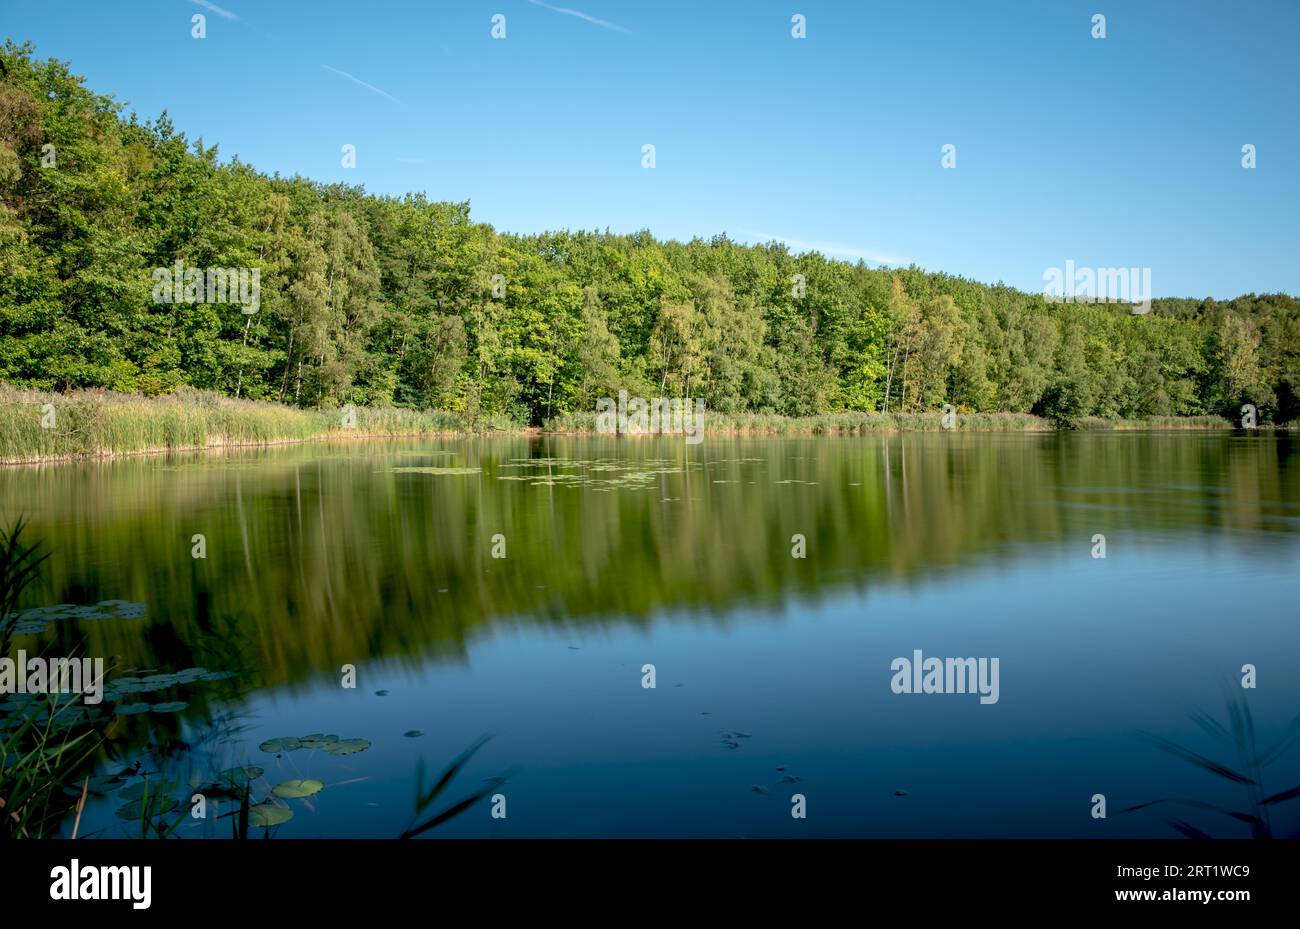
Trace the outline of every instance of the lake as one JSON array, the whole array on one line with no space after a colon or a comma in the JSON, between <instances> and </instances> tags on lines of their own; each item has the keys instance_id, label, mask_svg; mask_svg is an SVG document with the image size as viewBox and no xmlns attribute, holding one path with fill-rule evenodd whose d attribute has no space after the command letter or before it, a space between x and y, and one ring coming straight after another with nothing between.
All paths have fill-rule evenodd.
<instances>
[{"instance_id":1,"label":"lake","mask_svg":"<svg viewBox=\"0 0 1300 929\"><path fill-rule=\"evenodd\" d=\"M256 765L254 797L289 779L320 781L314 796L274 802L294 813L274 834L286 837L392 837L411 824L418 765L427 782L481 736L492 736L455 777L442 805L481 790L494 795L425 835L471 837L1174 837L1174 816L1214 835L1248 836L1244 823L1204 810L1123 807L1175 796L1248 810L1250 792L1153 743L1147 732L1238 767L1196 710L1229 725L1226 700L1246 700L1258 742L1273 741L1300 709L1296 571L1300 563L1300 456L1285 434L1151 433L976 434L960 432L859 437L656 439L529 437L326 443L0 470L4 522L24 514L51 557L24 607L121 601L143 605L144 617L56 618L24 648L108 659L117 701L185 704L118 718L109 772L132 762L193 785L234 766ZM996 701L967 693L897 693L895 661L923 657L997 659ZM129 793L107 789L86 808L81 834L138 835L140 826L114 817ZM354 741L355 751L263 750L264 741L313 734ZM1300 784L1300 751L1263 768L1264 794ZM206 819L181 822L180 836L230 835L229 802ZM1272 807L1275 833L1296 834L1300 802ZM1254 688L1242 688L1243 666L1254 665Z\"/></svg>"}]
</instances>

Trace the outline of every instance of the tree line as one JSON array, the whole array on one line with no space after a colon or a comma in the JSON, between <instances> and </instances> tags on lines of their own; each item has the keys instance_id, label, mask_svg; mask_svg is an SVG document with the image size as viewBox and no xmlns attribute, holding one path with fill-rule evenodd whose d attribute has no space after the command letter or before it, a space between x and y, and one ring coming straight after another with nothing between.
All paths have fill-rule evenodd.
<instances>
[{"instance_id":1,"label":"tree line","mask_svg":"<svg viewBox=\"0 0 1300 929\"><path fill-rule=\"evenodd\" d=\"M701 397L711 410L799 416L841 411L922 412L952 404L962 412L1033 412L1067 425L1088 417L1237 415L1242 403L1255 404L1263 423L1300 416L1300 300L1286 295L1246 295L1232 300L1156 299L1146 315L1120 304L1051 303L1042 296L916 268L874 268L791 251L779 243L745 246L722 235L683 243L657 240L649 233L566 231L514 236L470 219L469 203L367 194L361 187L266 175L178 132L166 115L143 122L111 98L91 91L62 61L36 61L31 46L6 42L0 79L0 379L16 386L58 390L91 387L158 395L186 384L239 397L315 407L345 404L433 408L535 424L561 413L594 410L596 398L618 394ZM153 271L179 262L193 269L256 269L260 275L258 311L244 314L236 304L155 300Z\"/></svg>"}]
</instances>

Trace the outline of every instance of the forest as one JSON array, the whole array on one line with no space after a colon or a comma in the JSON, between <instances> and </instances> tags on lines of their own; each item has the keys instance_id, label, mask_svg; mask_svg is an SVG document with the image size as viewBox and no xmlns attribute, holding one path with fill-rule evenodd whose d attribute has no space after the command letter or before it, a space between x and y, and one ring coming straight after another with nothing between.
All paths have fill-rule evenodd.
<instances>
[{"instance_id":1,"label":"forest","mask_svg":"<svg viewBox=\"0 0 1300 929\"><path fill-rule=\"evenodd\" d=\"M1146 315L1121 304L1051 303L1041 295L912 268L875 268L791 251L782 244L742 245L723 235L684 242L657 240L650 232L562 231L516 236L471 219L469 203L367 194L361 187L268 175L176 130L166 114L144 122L110 97L89 90L65 62L37 60L30 45L6 42L0 59L0 381L18 388L59 391L93 387L150 396L188 386L235 397L315 408L344 404L453 411L473 420L503 416L520 425L539 424L561 414L594 409L597 398L618 394L703 398L710 411L798 416L842 412L922 413L952 404L961 412L1035 413L1067 427L1090 417L1118 419L1220 415L1236 418L1243 403L1257 406L1260 422L1286 423L1300 415L1300 300L1288 295L1244 295L1231 300L1157 298ZM155 271L177 267L254 270L261 281L256 313L238 304L155 299Z\"/></svg>"}]
</instances>

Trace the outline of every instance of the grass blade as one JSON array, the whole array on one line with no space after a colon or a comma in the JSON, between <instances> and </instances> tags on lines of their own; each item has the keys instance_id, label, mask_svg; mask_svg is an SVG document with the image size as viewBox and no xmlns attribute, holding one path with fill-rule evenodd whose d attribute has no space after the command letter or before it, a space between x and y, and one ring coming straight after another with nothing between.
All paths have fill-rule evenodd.
<instances>
[{"instance_id":1,"label":"grass blade","mask_svg":"<svg viewBox=\"0 0 1300 929\"><path fill-rule=\"evenodd\" d=\"M1144 733L1140 736L1160 749L1176 756L1216 775L1239 784L1254 785L1254 780L1191 750L1158 736L1152 734Z\"/></svg>"}]
</instances>

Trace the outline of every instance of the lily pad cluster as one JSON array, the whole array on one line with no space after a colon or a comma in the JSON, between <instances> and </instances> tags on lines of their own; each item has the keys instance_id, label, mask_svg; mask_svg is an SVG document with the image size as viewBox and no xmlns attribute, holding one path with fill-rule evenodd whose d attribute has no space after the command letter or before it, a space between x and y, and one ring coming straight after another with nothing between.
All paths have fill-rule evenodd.
<instances>
[{"instance_id":1,"label":"lily pad cluster","mask_svg":"<svg viewBox=\"0 0 1300 929\"><path fill-rule=\"evenodd\" d=\"M138 821L145 818L152 820L157 817L178 810L179 804L176 795L180 787L178 783L148 778L144 778L127 784L116 792L116 800L123 801L114 812L117 818L128 821ZM111 778L99 779L101 784L111 789L113 782Z\"/></svg>"},{"instance_id":2,"label":"lily pad cluster","mask_svg":"<svg viewBox=\"0 0 1300 929\"><path fill-rule=\"evenodd\" d=\"M264 769L258 766L248 765L250 766L239 766L224 770L218 776L218 784L240 789L265 775Z\"/></svg>"},{"instance_id":3,"label":"lily pad cluster","mask_svg":"<svg viewBox=\"0 0 1300 929\"><path fill-rule=\"evenodd\" d=\"M525 470L533 469L541 472L497 476L497 480L526 482L530 486L559 486L582 487L601 492L610 492L621 489L645 489L655 486L663 475L680 474L685 470L699 470L702 466L695 462L684 464L673 459L648 459L636 462L609 458L587 459L532 458L515 460L500 467Z\"/></svg>"},{"instance_id":4,"label":"lily pad cluster","mask_svg":"<svg viewBox=\"0 0 1300 929\"><path fill-rule=\"evenodd\" d=\"M284 800L311 798L325 788L324 782L309 778L292 778L272 786L269 795L248 807L248 822L249 826L269 828L283 824L293 818L295 812ZM363 739L344 740L332 734L312 734L300 737L283 737L267 740L259 746L261 750L276 754L290 751L314 749L339 754L349 754L367 749L371 743ZM263 777L265 770L255 764L227 769L218 776L218 789L237 799L250 793L252 783Z\"/></svg>"},{"instance_id":5,"label":"lily pad cluster","mask_svg":"<svg viewBox=\"0 0 1300 929\"><path fill-rule=\"evenodd\" d=\"M106 708L82 704L82 695L73 693L48 695L42 694L14 693L6 696L0 703L0 732L17 728L29 723L40 727L68 728L93 722L107 714Z\"/></svg>"},{"instance_id":6,"label":"lily pad cluster","mask_svg":"<svg viewBox=\"0 0 1300 929\"><path fill-rule=\"evenodd\" d=\"M390 468L389 473L414 473L434 475L468 475L481 473L481 468L461 467L448 467L426 466L422 467L412 466Z\"/></svg>"},{"instance_id":7,"label":"lily pad cluster","mask_svg":"<svg viewBox=\"0 0 1300 929\"><path fill-rule=\"evenodd\" d=\"M359 738L343 739L336 735L317 733L300 737L280 737L267 740L261 743L259 747L262 751L274 754L279 754L303 749L324 751L334 755L342 756L355 754L370 748L372 743L368 740Z\"/></svg>"},{"instance_id":8,"label":"lily pad cluster","mask_svg":"<svg viewBox=\"0 0 1300 929\"><path fill-rule=\"evenodd\" d=\"M14 619L14 635L39 635L45 632L52 623L59 621L137 620L146 617L146 604L120 600L106 600L92 605L61 604L18 611Z\"/></svg>"},{"instance_id":9,"label":"lily pad cluster","mask_svg":"<svg viewBox=\"0 0 1300 929\"><path fill-rule=\"evenodd\" d=\"M233 672L191 668L176 672L145 672L113 678L105 684L102 704L85 704L83 693L45 694L16 693L7 695L0 702L0 732L16 729L28 723L44 727L65 728L94 724L112 715L127 716L149 713L177 713L189 707L187 701L176 699L151 703L143 700L128 702L136 696L199 683L225 680L238 676Z\"/></svg>"},{"instance_id":10,"label":"lily pad cluster","mask_svg":"<svg viewBox=\"0 0 1300 929\"><path fill-rule=\"evenodd\" d=\"M249 807L249 826L264 827L271 827L283 824L293 818L293 810L286 805L277 804L269 800Z\"/></svg>"},{"instance_id":11,"label":"lily pad cluster","mask_svg":"<svg viewBox=\"0 0 1300 929\"><path fill-rule=\"evenodd\" d=\"M179 712L188 706L187 701L175 700L151 704L147 702L125 702L129 697L162 691L170 688L226 680L237 676L233 671L212 671L198 666L175 672L155 672L114 677L105 687L105 701L116 704L114 712L120 715L135 715L147 712L170 713Z\"/></svg>"},{"instance_id":12,"label":"lily pad cluster","mask_svg":"<svg viewBox=\"0 0 1300 929\"><path fill-rule=\"evenodd\" d=\"M288 799L300 799L312 796L320 792L325 787L322 782L312 779L290 779L276 785L271 791L275 796Z\"/></svg>"}]
</instances>

